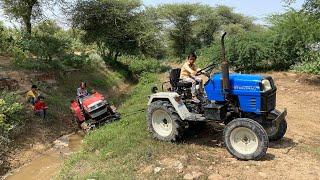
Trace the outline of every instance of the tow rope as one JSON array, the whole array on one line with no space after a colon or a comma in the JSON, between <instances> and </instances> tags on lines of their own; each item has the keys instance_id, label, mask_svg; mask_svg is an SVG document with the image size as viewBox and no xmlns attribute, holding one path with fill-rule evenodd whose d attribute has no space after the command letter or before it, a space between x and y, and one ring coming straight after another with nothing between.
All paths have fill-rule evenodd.
<instances>
[{"instance_id":1,"label":"tow rope","mask_svg":"<svg viewBox=\"0 0 320 180\"><path fill-rule=\"evenodd\" d=\"M144 107L143 109L139 109L125 114L123 115L120 116L122 117L126 117L137 114L147 111L146 110Z\"/></svg>"}]
</instances>

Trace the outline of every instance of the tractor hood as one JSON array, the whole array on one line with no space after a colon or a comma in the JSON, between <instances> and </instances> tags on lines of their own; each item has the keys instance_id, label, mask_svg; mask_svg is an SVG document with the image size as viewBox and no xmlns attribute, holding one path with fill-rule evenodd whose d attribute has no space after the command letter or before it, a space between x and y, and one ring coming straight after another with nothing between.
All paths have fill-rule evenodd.
<instances>
[{"instance_id":1,"label":"tractor hood","mask_svg":"<svg viewBox=\"0 0 320 180\"><path fill-rule=\"evenodd\" d=\"M245 74L241 74L233 73L234 74L230 74L230 93L234 95L234 94L238 94L238 95L242 94L244 95L250 93L250 95L256 94L260 94L260 85L263 78L264 80L264 76L260 75ZM212 100L221 101L225 101L225 99L222 84L222 76L221 72L213 75L205 85L205 89L209 99Z\"/></svg>"},{"instance_id":2,"label":"tractor hood","mask_svg":"<svg viewBox=\"0 0 320 180\"><path fill-rule=\"evenodd\" d=\"M102 94L96 92L96 93L93 94L88 96L83 99L83 106L85 107L89 107L104 100L104 98Z\"/></svg>"}]
</instances>

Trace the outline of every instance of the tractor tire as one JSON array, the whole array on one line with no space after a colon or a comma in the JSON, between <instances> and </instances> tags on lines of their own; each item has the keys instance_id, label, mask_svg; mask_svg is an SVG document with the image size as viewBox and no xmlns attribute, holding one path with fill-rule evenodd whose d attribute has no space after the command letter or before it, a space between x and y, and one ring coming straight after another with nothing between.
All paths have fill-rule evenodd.
<instances>
[{"instance_id":1,"label":"tractor tire","mask_svg":"<svg viewBox=\"0 0 320 180\"><path fill-rule=\"evenodd\" d=\"M275 141L279 140L283 138L287 130L287 122L285 118L284 120L282 120L278 127L273 126L266 128L266 131L268 135L270 141ZM281 114L281 112L277 110L275 110L271 112L268 118L272 119L273 120Z\"/></svg>"},{"instance_id":2,"label":"tractor tire","mask_svg":"<svg viewBox=\"0 0 320 180\"><path fill-rule=\"evenodd\" d=\"M148 129L151 133L153 137L154 138L158 140L173 142L179 141L183 135L184 131L183 123L181 119L176 111L170 103L166 101L155 101L149 105L147 115L147 121Z\"/></svg>"},{"instance_id":3,"label":"tractor tire","mask_svg":"<svg viewBox=\"0 0 320 180\"><path fill-rule=\"evenodd\" d=\"M267 133L261 125L255 121L251 119L245 118L237 118L226 125L223 135L224 135L224 140L227 150L231 154L236 158L242 160L258 160L262 158L266 153L268 148L269 142Z\"/></svg>"}]
</instances>

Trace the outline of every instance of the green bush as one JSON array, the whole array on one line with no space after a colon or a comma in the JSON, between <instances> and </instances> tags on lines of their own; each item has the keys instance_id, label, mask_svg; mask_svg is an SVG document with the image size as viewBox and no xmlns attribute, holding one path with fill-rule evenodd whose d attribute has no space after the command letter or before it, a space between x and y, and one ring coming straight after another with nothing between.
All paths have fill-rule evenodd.
<instances>
[{"instance_id":1,"label":"green bush","mask_svg":"<svg viewBox=\"0 0 320 180\"><path fill-rule=\"evenodd\" d=\"M271 42L270 56L273 61L273 70L285 70L289 69L292 65L306 61L305 54L307 54L311 51L309 50L308 45L320 42L320 25L319 20L314 18L310 15L293 10L291 10L283 14L270 17L270 22L272 25L271 30L273 34L269 39Z\"/></svg>"},{"instance_id":2,"label":"green bush","mask_svg":"<svg viewBox=\"0 0 320 180\"><path fill-rule=\"evenodd\" d=\"M23 106L19 103L18 102L17 96L13 93L3 91L1 92L0 93L0 136L7 138L9 134L9 131L16 126L21 124L22 123L21 112L23 108Z\"/></svg>"},{"instance_id":3,"label":"green bush","mask_svg":"<svg viewBox=\"0 0 320 180\"><path fill-rule=\"evenodd\" d=\"M15 65L20 66L22 65L27 61L28 57L27 53L22 50L22 49L17 47L13 47L11 50L11 54L13 58L13 62Z\"/></svg>"},{"instance_id":4,"label":"green bush","mask_svg":"<svg viewBox=\"0 0 320 180\"><path fill-rule=\"evenodd\" d=\"M129 70L135 74L140 74L148 72L161 72L166 70L168 68L162 65L160 60L157 60L153 58L147 58L132 56L124 56L120 58L120 61L128 65L129 66Z\"/></svg>"},{"instance_id":5,"label":"green bush","mask_svg":"<svg viewBox=\"0 0 320 180\"><path fill-rule=\"evenodd\" d=\"M313 51L309 53L305 55L304 54L305 60L305 61L301 63L297 64L292 67L292 69L298 72L307 73L316 74L320 74L320 52L317 52Z\"/></svg>"},{"instance_id":6,"label":"green bush","mask_svg":"<svg viewBox=\"0 0 320 180\"><path fill-rule=\"evenodd\" d=\"M61 59L62 59L71 48L71 41L65 34L61 28L53 21L43 21L43 22L38 25L38 26L34 28L34 32L28 44L28 49L32 55L36 56L39 59L43 59L49 61L53 60L54 58Z\"/></svg>"},{"instance_id":7,"label":"green bush","mask_svg":"<svg viewBox=\"0 0 320 180\"><path fill-rule=\"evenodd\" d=\"M20 32L15 34L15 39L14 46L11 51L15 64L21 66L26 66L30 68L35 67L35 69L43 69L49 67L55 67L62 63L56 62L62 60L68 54L70 54L71 48L71 40L65 35L63 30L52 21L44 21L35 27L33 33L30 37ZM35 62L40 65L33 64Z\"/></svg>"},{"instance_id":8,"label":"green bush","mask_svg":"<svg viewBox=\"0 0 320 180\"><path fill-rule=\"evenodd\" d=\"M267 40L268 34L265 30L260 32L241 32L237 34L227 36L225 44L226 50L226 57L229 61L229 65L235 69L236 71L249 72L261 70L269 68L270 60L268 56L270 44ZM197 63L199 67L204 67L209 64L214 63L219 67L221 60L221 46L220 41L217 36L217 40L208 48L205 48L199 51L199 58Z\"/></svg>"},{"instance_id":9,"label":"green bush","mask_svg":"<svg viewBox=\"0 0 320 180\"><path fill-rule=\"evenodd\" d=\"M84 68L88 65L89 65L91 61L90 60L88 56L89 55L85 55L84 54L80 55L68 55L64 57L63 62L64 65L76 68Z\"/></svg>"}]
</instances>

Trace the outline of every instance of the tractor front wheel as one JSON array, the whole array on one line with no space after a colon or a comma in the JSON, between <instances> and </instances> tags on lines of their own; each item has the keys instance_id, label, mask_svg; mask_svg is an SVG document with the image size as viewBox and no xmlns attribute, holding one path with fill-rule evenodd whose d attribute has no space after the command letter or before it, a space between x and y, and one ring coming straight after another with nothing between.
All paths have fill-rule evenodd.
<instances>
[{"instance_id":1,"label":"tractor front wheel","mask_svg":"<svg viewBox=\"0 0 320 180\"><path fill-rule=\"evenodd\" d=\"M148 128L151 133L153 136L153 138L160 140L173 142L177 141L182 137L184 128L182 125L182 121L176 111L170 103L166 101L156 101L152 103L148 106L147 121Z\"/></svg>"},{"instance_id":2,"label":"tractor front wheel","mask_svg":"<svg viewBox=\"0 0 320 180\"><path fill-rule=\"evenodd\" d=\"M245 118L239 118L234 120L227 124L224 130L224 139L226 147L230 154L231 154L238 159L245 160L258 160L263 157L266 153L268 146L269 142L267 133L261 125L255 121L251 119Z\"/></svg>"}]
</instances>

